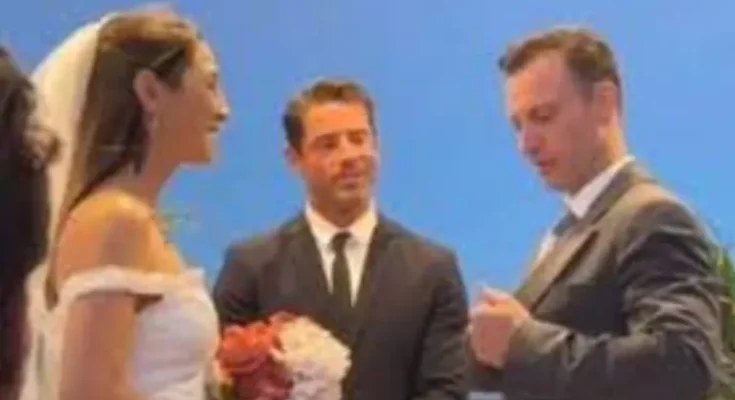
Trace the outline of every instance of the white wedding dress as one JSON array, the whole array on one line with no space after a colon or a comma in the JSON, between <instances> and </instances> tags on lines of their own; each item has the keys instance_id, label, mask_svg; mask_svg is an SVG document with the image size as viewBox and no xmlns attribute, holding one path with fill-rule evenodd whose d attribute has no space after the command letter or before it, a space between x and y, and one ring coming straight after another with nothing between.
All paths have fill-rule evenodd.
<instances>
[{"instance_id":1,"label":"white wedding dress","mask_svg":"<svg viewBox=\"0 0 735 400\"><path fill-rule=\"evenodd\" d=\"M46 275L44 271L39 272L30 280L31 322L35 329L34 340L28 365L27 383L21 400L57 400L61 368L62 340L67 311L72 303L81 297L93 293L122 291L146 295L160 295L161 299L141 310L137 316L133 351L128 369L134 391L144 400L204 400L206 396L206 382L210 375L218 340L218 324L216 312L208 293L202 271L191 269L179 274L141 272L119 267L111 266L73 276L61 287L58 304L51 310L43 310L43 283Z\"/></svg>"},{"instance_id":2,"label":"white wedding dress","mask_svg":"<svg viewBox=\"0 0 735 400\"><path fill-rule=\"evenodd\" d=\"M122 291L141 295L160 295L160 300L145 307L137 313L133 348L128 368L129 378L135 392L144 400L204 400L206 396L205 381L212 368L218 340L218 319L200 270L188 269L177 275L136 271L132 268L109 266L72 276L58 289L59 301L51 310L46 307L45 288L48 267L41 265L28 280L28 308L31 345L26 364L26 372L20 400L58 400L64 330L68 310L73 303L82 297L93 293ZM64 203L82 112L85 106L87 89L93 69L102 27L118 14L113 13L82 26L65 39L40 63L31 76L38 100L35 118L41 121L40 125L54 133L61 142L59 157L49 168L49 200L50 206L49 241L54 243L57 223Z\"/></svg>"}]
</instances>

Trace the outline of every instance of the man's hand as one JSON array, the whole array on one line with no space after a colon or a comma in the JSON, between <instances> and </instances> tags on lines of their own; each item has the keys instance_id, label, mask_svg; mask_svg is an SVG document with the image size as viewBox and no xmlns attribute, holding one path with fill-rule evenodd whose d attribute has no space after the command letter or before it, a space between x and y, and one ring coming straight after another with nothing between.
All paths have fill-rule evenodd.
<instances>
[{"instance_id":1,"label":"man's hand","mask_svg":"<svg viewBox=\"0 0 735 400\"><path fill-rule=\"evenodd\" d=\"M531 317L525 307L509 294L493 289L485 288L482 293L480 300L471 310L469 329L471 346L478 361L492 366L496 368L502 368L505 363L509 348L510 340L518 328Z\"/></svg>"}]
</instances>

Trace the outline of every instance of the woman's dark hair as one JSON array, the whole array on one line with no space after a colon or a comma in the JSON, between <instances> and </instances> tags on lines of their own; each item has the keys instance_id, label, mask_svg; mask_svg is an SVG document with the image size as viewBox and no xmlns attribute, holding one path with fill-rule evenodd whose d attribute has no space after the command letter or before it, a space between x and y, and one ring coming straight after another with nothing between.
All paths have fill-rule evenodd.
<instances>
[{"instance_id":1,"label":"woman's dark hair","mask_svg":"<svg viewBox=\"0 0 735 400\"><path fill-rule=\"evenodd\" d=\"M21 381L26 345L25 282L30 273L46 256L48 245L49 206L48 202L46 169L56 152L59 143L49 133L36 128L33 123L35 104L33 89L30 82L13 60L7 50L0 46L0 220L4 226L0 230L0 400L15 399Z\"/></svg>"},{"instance_id":2,"label":"woman's dark hair","mask_svg":"<svg viewBox=\"0 0 735 400\"><path fill-rule=\"evenodd\" d=\"M140 172L147 158L148 140L143 109L134 90L134 81L139 71L150 70L172 88L179 88L184 73L191 64L200 38L198 32L191 23L169 10L124 13L110 20L101 29L93 67L91 73L72 160L72 168L62 214L66 214L104 181L125 168L133 167L136 172Z\"/></svg>"}]
</instances>

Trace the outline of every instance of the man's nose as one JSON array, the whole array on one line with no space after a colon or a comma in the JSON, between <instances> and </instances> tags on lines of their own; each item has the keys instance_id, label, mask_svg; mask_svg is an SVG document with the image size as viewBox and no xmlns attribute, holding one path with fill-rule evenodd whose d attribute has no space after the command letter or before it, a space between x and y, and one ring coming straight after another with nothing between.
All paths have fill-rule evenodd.
<instances>
[{"instance_id":1,"label":"man's nose","mask_svg":"<svg viewBox=\"0 0 735 400\"><path fill-rule=\"evenodd\" d=\"M530 128L525 128L518 131L518 144L521 152L531 157L537 156L540 151L542 140L540 132L538 130Z\"/></svg>"},{"instance_id":2,"label":"man's nose","mask_svg":"<svg viewBox=\"0 0 735 400\"><path fill-rule=\"evenodd\" d=\"M341 162L348 163L352 163L356 161L360 158L363 153L363 148L358 144L354 143L344 136L340 141L339 152L339 158Z\"/></svg>"}]
</instances>

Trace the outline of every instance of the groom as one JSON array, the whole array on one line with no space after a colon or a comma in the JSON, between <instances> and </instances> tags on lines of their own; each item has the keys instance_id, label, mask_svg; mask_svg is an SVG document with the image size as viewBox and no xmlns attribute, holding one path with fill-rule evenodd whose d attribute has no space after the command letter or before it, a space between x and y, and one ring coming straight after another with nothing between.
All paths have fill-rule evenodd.
<instances>
[{"instance_id":1,"label":"groom","mask_svg":"<svg viewBox=\"0 0 735 400\"><path fill-rule=\"evenodd\" d=\"M560 28L536 35L510 48L500 64L504 73L508 111L517 131L519 147L548 185L564 194L566 215L544 240L520 289L513 296L489 289L482 300L473 307L470 339L476 362L475 383L479 389L502 391L508 400L556 399L661 400L703 400L717 381L721 349L719 303L723 286L716 276L712 250L700 223L680 201L652 178L628 154L622 124L621 83L612 51L597 35L587 30Z\"/></svg>"},{"instance_id":2,"label":"groom","mask_svg":"<svg viewBox=\"0 0 735 400\"><path fill-rule=\"evenodd\" d=\"M214 297L223 326L253 322L280 310L285 310L308 316L331 331L352 349L352 367L343 384L345 400L457 400L466 398L465 382L466 360L464 337L468 313L464 288L453 253L411 232L378 212L373 195L379 160L373 101L359 85L350 81L320 80L296 96L288 105L284 120L287 142L287 157L291 167L303 180L307 189L308 200L302 213L268 234L232 245L227 252L226 259L215 286Z\"/></svg>"}]
</instances>

